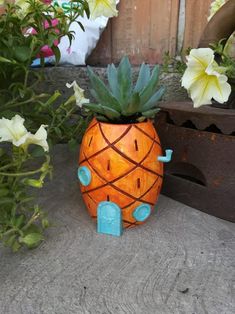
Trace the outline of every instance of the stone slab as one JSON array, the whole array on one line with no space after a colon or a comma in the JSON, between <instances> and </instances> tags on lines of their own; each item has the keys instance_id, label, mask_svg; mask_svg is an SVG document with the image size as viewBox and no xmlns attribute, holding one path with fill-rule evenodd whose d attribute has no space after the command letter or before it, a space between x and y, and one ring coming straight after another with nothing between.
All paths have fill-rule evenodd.
<instances>
[{"instance_id":1,"label":"stone slab","mask_svg":"<svg viewBox=\"0 0 235 314\"><path fill-rule=\"evenodd\" d=\"M60 145L55 148L54 158L55 176L40 193L40 203L49 213L50 219L54 222L54 226L48 230L46 240L38 249L14 254L7 249L0 247L0 314L83 314L124 314L231 314L235 313L234 285L235 279L235 225L203 213L166 197L161 196L154 215L142 226L126 231L120 238L98 234L94 223L87 214L77 185L76 174L76 157L68 151L66 146Z\"/></svg>"},{"instance_id":2,"label":"stone slab","mask_svg":"<svg viewBox=\"0 0 235 314\"><path fill-rule=\"evenodd\" d=\"M76 80L79 85L86 91L86 96L91 97L89 90L90 82L87 73L87 67L61 66L58 67L47 67L42 70L44 74L45 80L39 84L35 89L39 92L53 93L56 89L57 90L61 91L63 100L69 97L73 92L73 90L66 87L67 82L71 83L72 81ZM187 92L180 85L181 75L177 73L163 73L160 75L159 86L164 85L166 88L166 92L164 96L164 100L168 101L172 100L177 101L182 101L187 99ZM105 80L106 76L106 68L98 67L93 67L94 71L103 79ZM136 80L139 70L139 67L133 67L133 76ZM40 71L40 69L36 69L36 71Z\"/></svg>"}]
</instances>

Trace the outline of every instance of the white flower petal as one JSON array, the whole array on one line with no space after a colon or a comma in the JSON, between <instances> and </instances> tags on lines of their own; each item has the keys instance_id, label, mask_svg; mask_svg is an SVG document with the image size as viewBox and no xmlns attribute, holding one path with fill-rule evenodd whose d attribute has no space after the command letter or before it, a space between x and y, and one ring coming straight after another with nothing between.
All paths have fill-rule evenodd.
<instances>
[{"instance_id":1,"label":"white flower petal","mask_svg":"<svg viewBox=\"0 0 235 314\"><path fill-rule=\"evenodd\" d=\"M1 142L6 141L10 142L17 146L23 144L26 139L28 131L27 130L23 125L25 120L18 115L15 115L11 120L4 118L0 119L0 140Z\"/></svg>"},{"instance_id":2,"label":"white flower petal","mask_svg":"<svg viewBox=\"0 0 235 314\"><path fill-rule=\"evenodd\" d=\"M182 78L181 86L187 89L189 89L193 83L197 81L201 77L203 72L202 73L201 69L197 69L187 68Z\"/></svg>"},{"instance_id":3,"label":"white flower petal","mask_svg":"<svg viewBox=\"0 0 235 314\"><path fill-rule=\"evenodd\" d=\"M210 48L199 48L197 49L191 49L189 56L187 58L188 62L187 63L188 66L192 66L194 67L196 66L201 68L205 68L214 61L214 51Z\"/></svg>"},{"instance_id":4,"label":"white flower petal","mask_svg":"<svg viewBox=\"0 0 235 314\"><path fill-rule=\"evenodd\" d=\"M96 19L97 17L104 16L109 18L110 17L117 16L118 14L118 12L116 8L116 0L88 0L89 7L92 19Z\"/></svg>"},{"instance_id":5,"label":"white flower petal","mask_svg":"<svg viewBox=\"0 0 235 314\"><path fill-rule=\"evenodd\" d=\"M77 84L76 81L73 81L71 84L67 83L66 82L66 87L69 88L73 87Z\"/></svg>"},{"instance_id":6,"label":"white flower petal","mask_svg":"<svg viewBox=\"0 0 235 314\"><path fill-rule=\"evenodd\" d=\"M27 131L27 130L24 126L24 119L18 115L15 115L11 120L4 118L0 119L0 142L7 141L18 147L21 146L25 149L27 149L28 145L33 144L42 146L45 151L48 151L49 147L48 148L47 137L47 133L45 129L46 125L41 125L37 132L34 135Z\"/></svg>"},{"instance_id":7,"label":"white flower petal","mask_svg":"<svg viewBox=\"0 0 235 314\"><path fill-rule=\"evenodd\" d=\"M202 105L206 105L211 104L211 100L212 98L219 102L219 103L223 103L227 101L229 96L231 92L231 86L225 81L223 76L219 77L215 76L211 76L205 75L205 76L193 84L190 89L190 94L192 99L194 103L194 107L199 107Z\"/></svg>"},{"instance_id":8,"label":"white flower petal","mask_svg":"<svg viewBox=\"0 0 235 314\"><path fill-rule=\"evenodd\" d=\"M217 102L223 103L227 101L229 96L231 92L231 86L227 82L227 78L224 74L224 68L220 67L214 60L214 53L212 49L208 48L200 48L198 49L192 49L188 58L187 68L182 78L182 86L187 89L194 103L194 107L199 107L203 105L211 104L211 99L214 98Z\"/></svg>"},{"instance_id":9,"label":"white flower petal","mask_svg":"<svg viewBox=\"0 0 235 314\"><path fill-rule=\"evenodd\" d=\"M69 88L73 87L74 91L74 93L76 100L76 105L81 108L83 104L91 102L88 100L90 99L85 98L84 95L84 90L81 88L79 86L76 81L73 81L71 84L67 83L66 84L67 87Z\"/></svg>"},{"instance_id":10,"label":"white flower petal","mask_svg":"<svg viewBox=\"0 0 235 314\"><path fill-rule=\"evenodd\" d=\"M211 104L211 100L212 96L211 93L211 89L209 88L207 76L205 74L201 79L195 82L191 87L189 91L189 92L194 104L194 107L197 108L203 105L206 105Z\"/></svg>"},{"instance_id":11,"label":"white flower petal","mask_svg":"<svg viewBox=\"0 0 235 314\"><path fill-rule=\"evenodd\" d=\"M34 134L32 134L30 133L27 139L26 144L27 145L33 144L41 146L44 150L44 151L48 151L49 149L49 147L47 141L47 132L45 128L48 126L44 125L41 125L37 132Z\"/></svg>"},{"instance_id":12,"label":"white flower petal","mask_svg":"<svg viewBox=\"0 0 235 314\"><path fill-rule=\"evenodd\" d=\"M229 83L227 83L227 78L225 75L221 75L218 79L215 79L215 86L218 88L214 88L213 91L213 96L212 96L214 100L218 101L219 103L223 103L227 101L231 93L231 87Z\"/></svg>"}]
</instances>

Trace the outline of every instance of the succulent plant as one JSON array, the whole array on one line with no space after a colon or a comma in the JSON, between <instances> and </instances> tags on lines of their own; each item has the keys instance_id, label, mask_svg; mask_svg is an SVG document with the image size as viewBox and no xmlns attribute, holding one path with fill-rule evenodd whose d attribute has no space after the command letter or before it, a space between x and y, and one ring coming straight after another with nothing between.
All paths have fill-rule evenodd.
<instances>
[{"instance_id":1,"label":"succulent plant","mask_svg":"<svg viewBox=\"0 0 235 314\"><path fill-rule=\"evenodd\" d=\"M107 74L109 89L106 85L93 71L91 67L88 67L88 73L91 84L91 94L96 100L98 104L91 103L82 105L83 107L95 113L98 120L116 123L127 123L144 121L147 118L153 118L159 110L157 104L164 94L165 89L163 86L158 90L159 67L157 64L151 71L149 65L143 64L141 65L137 81L135 85L133 84L132 69L128 57L123 57L117 69L114 64L108 65Z\"/></svg>"}]
</instances>

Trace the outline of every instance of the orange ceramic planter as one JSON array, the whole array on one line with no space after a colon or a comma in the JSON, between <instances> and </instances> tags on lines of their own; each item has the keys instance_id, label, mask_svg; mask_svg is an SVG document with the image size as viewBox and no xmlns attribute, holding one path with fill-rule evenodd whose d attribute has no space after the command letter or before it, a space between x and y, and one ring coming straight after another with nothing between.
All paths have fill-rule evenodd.
<instances>
[{"instance_id":1,"label":"orange ceramic planter","mask_svg":"<svg viewBox=\"0 0 235 314\"><path fill-rule=\"evenodd\" d=\"M162 186L163 168L163 164L157 160L158 156L162 155L162 151L159 139L151 121L132 124L112 124L100 122L94 118L84 135L80 151L79 162L79 167L89 169L90 175L90 180L84 184L80 184L83 198L91 217L97 219L97 209L100 203L106 201L117 204L121 210L122 227L128 228L143 223L148 217L142 219L136 219L135 210L143 204L152 210L158 198Z\"/></svg>"}]
</instances>

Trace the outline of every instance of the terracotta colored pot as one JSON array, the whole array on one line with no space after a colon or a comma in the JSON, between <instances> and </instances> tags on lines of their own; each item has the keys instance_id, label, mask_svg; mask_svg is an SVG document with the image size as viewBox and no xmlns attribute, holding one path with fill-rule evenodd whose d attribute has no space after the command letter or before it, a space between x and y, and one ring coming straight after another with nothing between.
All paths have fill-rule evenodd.
<instances>
[{"instance_id":1,"label":"terracotta colored pot","mask_svg":"<svg viewBox=\"0 0 235 314\"><path fill-rule=\"evenodd\" d=\"M132 124L112 124L100 122L94 119L89 126L83 138L80 153L79 162L81 189L82 195L91 217L97 219L97 209L101 203L117 205L121 210L122 227L128 228L143 223L149 216L158 198L162 186L163 168L163 164L157 160L158 156L162 155L162 151L159 138L151 121Z\"/></svg>"}]
</instances>

